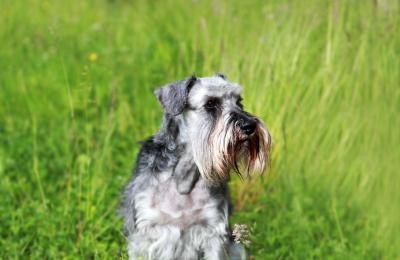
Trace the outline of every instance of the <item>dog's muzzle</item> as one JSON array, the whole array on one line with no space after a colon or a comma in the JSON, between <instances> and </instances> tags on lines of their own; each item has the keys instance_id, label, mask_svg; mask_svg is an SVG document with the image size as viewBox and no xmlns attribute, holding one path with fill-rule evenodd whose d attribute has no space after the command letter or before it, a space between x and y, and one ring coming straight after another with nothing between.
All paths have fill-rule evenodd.
<instances>
[{"instance_id":1,"label":"dog's muzzle","mask_svg":"<svg viewBox=\"0 0 400 260\"><path fill-rule=\"evenodd\" d=\"M268 164L271 138L268 131L259 119L243 110L235 109L237 110L231 111L227 120L219 122L222 125L217 125L216 129L211 135L209 142L211 149L208 150L212 153L208 158L212 159L204 164L210 166L210 172L202 171L203 175L212 182L216 183L228 180L230 171L232 170L240 175L239 164L243 165L244 172L248 175L253 172L263 172L265 166Z\"/></svg>"}]
</instances>

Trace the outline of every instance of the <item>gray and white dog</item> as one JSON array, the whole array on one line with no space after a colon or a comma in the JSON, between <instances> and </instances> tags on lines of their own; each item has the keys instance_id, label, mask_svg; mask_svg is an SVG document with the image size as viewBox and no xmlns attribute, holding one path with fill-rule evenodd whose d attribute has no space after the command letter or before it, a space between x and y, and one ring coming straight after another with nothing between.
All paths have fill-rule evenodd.
<instances>
[{"instance_id":1,"label":"gray and white dog","mask_svg":"<svg viewBox=\"0 0 400 260\"><path fill-rule=\"evenodd\" d=\"M121 213L125 221L124 226L128 243L128 254L130 259L245 259L245 252L242 246L233 242L228 220L230 212L230 203L227 184L231 170L239 173L239 166L248 174L254 172L262 172L269 160L270 136L267 130L259 119L244 111L241 102L241 87L237 84L228 81L224 75L218 74L211 77L198 78L193 76L189 78L169 84L157 89L155 93L164 110L163 122L160 131L144 142L138 156L133 177L125 189Z\"/></svg>"}]
</instances>

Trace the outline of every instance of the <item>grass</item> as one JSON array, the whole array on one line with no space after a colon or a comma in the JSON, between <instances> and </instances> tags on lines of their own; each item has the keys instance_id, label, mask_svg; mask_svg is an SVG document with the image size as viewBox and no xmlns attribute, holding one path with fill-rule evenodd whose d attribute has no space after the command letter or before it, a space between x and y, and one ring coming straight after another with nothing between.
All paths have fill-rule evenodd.
<instances>
[{"instance_id":1,"label":"grass","mask_svg":"<svg viewBox=\"0 0 400 260\"><path fill-rule=\"evenodd\" d=\"M206 75L219 71L244 86L244 103L248 110L261 116L270 128L274 142L272 165L268 175L243 182L235 178L231 184L236 211L231 222L248 224L252 231L250 253L254 259L400 259L400 177L399 172L400 144L400 61L399 4L394 1L225 1L43 1L35 0L19 1L3 0L0 7L0 258L64 259L87 258L126 258L121 222L116 213L122 188L129 178L132 165L139 148L138 142L157 131L162 111L151 91L156 87L191 74Z\"/></svg>"}]
</instances>

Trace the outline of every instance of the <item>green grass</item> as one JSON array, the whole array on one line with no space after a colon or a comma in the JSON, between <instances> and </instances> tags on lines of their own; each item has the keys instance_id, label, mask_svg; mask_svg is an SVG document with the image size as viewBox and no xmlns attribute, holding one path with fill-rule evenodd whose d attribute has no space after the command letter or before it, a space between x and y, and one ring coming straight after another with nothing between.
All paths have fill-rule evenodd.
<instances>
[{"instance_id":1,"label":"green grass","mask_svg":"<svg viewBox=\"0 0 400 260\"><path fill-rule=\"evenodd\" d=\"M116 213L122 188L128 180L139 147L138 142L157 131L162 111L151 91L156 87L192 74L207 75L220 71L244 86L244 103L248 110L262 117L269 127L274 141L272 165L268 175L245 182L235 179L231 184L236 210L231 222L248 224L252 230L250 253L254 259L400 259L400 116L400 33L399 4L395 1L214 1L44 1L34 0L20 1L2 0L0 7L0 258L65 259L84 258L126 258L122 224Z\"/></svg>"}]
</instances>

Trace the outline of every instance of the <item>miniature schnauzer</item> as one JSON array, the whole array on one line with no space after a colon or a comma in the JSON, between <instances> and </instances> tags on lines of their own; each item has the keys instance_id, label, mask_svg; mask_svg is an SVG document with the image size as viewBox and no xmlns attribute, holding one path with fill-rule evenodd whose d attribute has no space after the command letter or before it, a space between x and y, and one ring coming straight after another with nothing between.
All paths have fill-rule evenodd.
<instances>
[{"instance_id":1,"label":"miniature schnauzer","mask_svg":"<svg viewBox=\"0 0 400 260\"><path fill-rule=\"evenodd\" d=\"M227 182L232 171L249 173L262 172L269 161L269 155L271 140L267 130L259 119L244 111L241 102L241 87L237 84L228 81L224 75L218 74L211 77L198 78L193 76L189 78L166 85L156 90L155 93L164 110L163 122L160 131L143 143L136 164L133 177L125 189L121 213L125 221L124 226L128 243L128 254L130 259L246 259L243 245L234 243L228 221L230 213L230 203Z\"/></svg>"}]
</instances>

